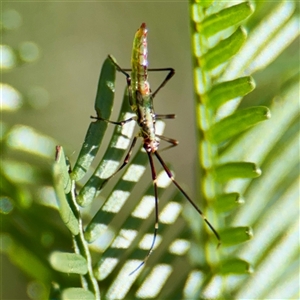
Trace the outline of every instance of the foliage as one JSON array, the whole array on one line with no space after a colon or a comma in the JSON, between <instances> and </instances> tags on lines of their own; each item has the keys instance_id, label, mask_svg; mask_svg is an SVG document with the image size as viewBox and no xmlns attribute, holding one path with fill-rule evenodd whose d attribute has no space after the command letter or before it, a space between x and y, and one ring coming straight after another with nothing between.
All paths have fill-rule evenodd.
<instances>
[{"instance_id":1,"label":"foliage","mask_svg":"<svg viewBox=\"0 0 300 300\"><path fill-rule=\"evenodd\" d=\"M159 234L154 253L143 268L128 276L144 258L149 248L153 234L154 216L153 188L148 174L145 187L142 177L148 163L145 153L137 149L124 173L111 180L106 180L122 163L133 135L134 121L115 128L105 154L96 168L91 173L91 165L102 143L108 124L98 120L90 124L80 154L74 166L66 159L62 146L57 146L55 161L52 154L57 142L28 126L2 123L1 198L1 249L30 279L29 297L36 298L87 299L136 299L142 298L173 299L290 299L298 297L299 235L298 171L299 167L299 80L298 57L290 55L293 43L299 34L299 24L294 3L282 1L275 5L261 2L250 4L246 2L234 6L224 2L205 1L190 4L193 60L195 83L195 106L199 144L199 179L198 192L205 214L218 230L222 243L219 249L213 235L175 187L165 190L171 183L162 171L158 177L160 216ZM95 104L96 113L109 120L113 104L115 87L115 68L107 58L102 67ZM118 120L124 120L132 116L126 91ZM7 100L6 110L16 111L22 106ZM163 131L164 123L157 122L158 131ZM2 85L4 91L13 89Z\"/></svg>"}]
</instances>

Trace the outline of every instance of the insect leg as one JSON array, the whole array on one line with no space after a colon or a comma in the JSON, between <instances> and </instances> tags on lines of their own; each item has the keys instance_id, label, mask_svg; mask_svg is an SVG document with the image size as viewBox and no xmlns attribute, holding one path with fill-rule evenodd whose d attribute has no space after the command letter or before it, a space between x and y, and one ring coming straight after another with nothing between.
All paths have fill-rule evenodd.
<instances>
[{"instance_id":1,"label":"insect leg","mask_svg":"<svg viewBox=\"0 0 300 300\"><path fill-rule=\"evenodd\" d=\"M121 166L110 176L103 181L101 185L98 189L99 190L101 190L108 181L120 171L127 165L132 154L133 149L136 143L138 137L136 136L135 136L132 142L128 152Z\"/></svg>"},{"instance_id":2,"label":"insect leg","mask_svg":"<svg viewBox=\"0 0 300 300\"><path fill-rule=\"evenodd\" d=\"M173 119L177 116L174 114L155 114L155 118L158 119Z\"/></svg>"},{"instance_id":3,"label":"insect leg","mask_svg":"<svg viewBox=\"0 0 300 300\"><path fill-rule=\"evenodd\" d=\"M215 228L213 226L207 219L203 213L198 207L195 203L187 194L182 188L175 180L170 170L165 163L157 151L154 152L154 153L157 158L166 172L169 177L173 182L175 185L182 193L185 197L191 204L201 216L206 223L212 231L216 237L218 241L218 246L216 247L219 247L221 243L221 240L219 235Z\"/></svg>"},{"instance_id":4,"label":"insect leg","mask_svg":"<svg viewBox=\"0 0 300 300\"><path fill-rule=\"evenodd\" d=\"M173 146L177 146L179 143L179 141L174 139L170 138L160 135L155 134L157 135L156 136L165 141L173 145Z\"/></svg>"},{"instance_id":5,"label":"insect leg","mask_svg":"<svg viewBox=\"0 0 300 300\"><path fill-rule=\"evenodd\" d=\"M162 140L163 140L171 144L171 145L166 147L162 149L160 149L160 153L162 151L164 151L173 147L177 146L179 143L179 141L174 139L170 138L160 135L155 134L157 135L156 136Z\"/></svg>"},{"instance_id":6,"label":"insect leg","mask_svg":"<svg viewBox=\"0 0 300 300\"><path fill-rule=\"evenodd\" d=\"M135 121L136 121L136 117L132 117L128 119L120 121L113 121L101 118L102 117L98 117L90 116L90 118L104 121L115 125L119 125L122 126L127 123L134 120Z\"/></svg>"},{"instance_id":7,"label":"insect leg","mask_svg":"<svg viewBox=\"0 0 300 300\"><path fill-rule=\"evenodd\" d=\"M128 85L129 101L131 105L132 103L132 95L131 80L130 75L123 70L111 55L108 55L108 57L115 66L117 70L125 75L126 77L127 87ZM133 120L136 120L136 117L133 117L126 120L119 121L117 122L104 119L100 117L95 117L91 116L91 118L99 120L102 120L112 124L123 126L124 124Z\"/></svg>"},{"instance_id":8,"label":"insect leg","mask_svg":"<svg viewBox=\"0 0 300 300\"><path fill-rule=\"evenodd\" d=\"M142 266L143 266L150 256L153 251L153 250L155 243L158 229L159 225L158 208L158 200L157 181L157 176L153 160L152 153L146 151L147 154L149 159L151 170L151 174L153 182L154 187L155 205L155 222L153 238L152 243L149 249L148 253L144 259L138 266L135 270L134 270L128 275L132 275L135 272Z\"/></svg>"},{"instance_id":9,"label":"insect leg","mask_svg":"<svg viewBox=\"0 0 300 300\"><path fill-rule=\"evenodd\" d=\"M175 74L175 70L172 68L159 68L155 69L151 68L153 69L148 69L148 71L169 71L169 72L166 77L156 90L152 93L152 97L154 98L159 91Z\"/></svg>"},{"instance_id":10,"label":"insect leg","mask_svg":"<svg viewBox=\"0 0 300 300\"><path fill-rule=\"evenodd\" d=\"M122 73L128 78L130 78L130 75L124 71L126 70L124 69L122 69L116 61L111 55L108 55L108 57L112 62L115 66L118 71Z\"/></svg>"},{"instance_id":11,"label":"insect leg","mask_svg":"<svg viewBox=\"0 0 300 300\"><path fill-rule=\"evenodd\" d=\"M149 68L148 71L169 71L169 72L166 77L156 90L152 93L153 98L154 98L160 89L175 75L175 70L172 68ZM130 77L128 73L125 72L127 71L131 71L131 69L122 69L115 61L110 55L109 57L115 65L117 67L118 71L122 72L127 78L127 85L128 83L128 77L130 80ZM130 85L129 83L128 87Z\"/></svg>"},{"instance_id":12,"label":"insect leg","mask_svg":"<svg viewBox=\"0 0 300 300\"><path fill-rule=\"evenodd\" d=\"M171 145L166 147L162 149L160 149L160 153L162 151L164 151L178 145L180 143L177 140L160 135L156 134L156 136L162 140L163 140L171 144ZM157 119L173 119L177 116L174 114L165 114L167 115L156 114L155 117Z\"/></svg>"},{"instance_id":13,"label":"insect leg","mask_svg":"<svg viewBox=\"0 0 300 300\"><path fill-rule=\"evenodd\" d=\"M133 99L132 95L131 78L129 74L125 71L130 71L130 69L122 69L119 65L111 55L108 55L109 58L115 66L117 70L126 76L126 79L128 90L129 101L130 105L134 105L133 104L132 98Z\"/></svg>"}]
</instances>

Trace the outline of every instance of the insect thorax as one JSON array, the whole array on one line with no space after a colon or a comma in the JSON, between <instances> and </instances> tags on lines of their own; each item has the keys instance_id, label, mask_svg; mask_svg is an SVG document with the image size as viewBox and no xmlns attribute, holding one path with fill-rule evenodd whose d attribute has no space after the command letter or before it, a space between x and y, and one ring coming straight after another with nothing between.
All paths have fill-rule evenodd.
<instances>
[{"instance_id":1,"label":"insect thorax","mask_svg":"<svg viewBox=\"0 0 300 300\"><path fill-rule=\"evenodd\" d=\"M144 138L143 136L144 140L143 146L144 148L147 152L151 152L153 153L157 151L159 146L159 142L156 138L155 136L154 139L152 139L149 137ZM141 134L143 134L142 131Z\"/></svg>"}]
</instances>

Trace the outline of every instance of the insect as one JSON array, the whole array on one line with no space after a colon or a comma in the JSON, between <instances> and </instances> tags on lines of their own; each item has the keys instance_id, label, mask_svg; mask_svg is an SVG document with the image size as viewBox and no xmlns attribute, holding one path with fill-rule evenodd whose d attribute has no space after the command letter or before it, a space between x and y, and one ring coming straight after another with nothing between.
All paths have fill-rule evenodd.
<instances>
[{"instance_id":1,"label":"insect","mask_svg":"<svg viewBox=\"0 0 300 300\"><path fill-rule=\"evenodd\" d=\"M153 239L147 255L144 260L131 274L138 270L147 260L153 251L159 225L158 208L157 176L153 159L153 155L157 158L168 176L174 184L197 211L212 231L220 244L220 237L218 233L193 200L188 195L174 178L170 170L158 152L161 139L171 144L169 147L173 147L179 144L177 140L156 134L155 125L157 119L171 119L176 118L174 114L161 115L154 113L153 100L161 88L174 76L175 72L174 68L164 68L148 69L147 29L145 23L142 24L135 34L133 44L133 48L131 60L131 69L122 69L114 59L110 55L109 57L115 66L117 70L125 75L128 89L129 100L131 108L136 115L126 120L116 122L104 119L98 116L91 118L108 122L113 124L123 126L126 122L136 121L140 129L138 135L134 137L128 152L122 164L117 171L106 180L111 178L128 164L132 151L139 137L143 139L143 147L147 153L150 165L153 184L154 188L155 204L155 222ZM168 73L166 77L154 92L151 91L148 79L148 71L167 71ZM131 76L126 72L131 70Z\"/></svg>"}]
</instances>

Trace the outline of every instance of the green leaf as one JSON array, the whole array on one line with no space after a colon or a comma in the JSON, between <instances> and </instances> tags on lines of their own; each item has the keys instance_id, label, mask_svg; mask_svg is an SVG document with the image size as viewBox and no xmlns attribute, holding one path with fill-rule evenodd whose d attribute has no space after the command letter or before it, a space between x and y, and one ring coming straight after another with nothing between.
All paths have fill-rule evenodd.
<instances>
[{"instance_id":1,"label":"green leaf","mask_svg":"<svg viewBox=\"0 0 300 300\"><path fill-rule=\"evenodd\" d=\"M230 211L238 207L242 204L244 203L244 199L241 197L239 193L227 193L229 194L224 194L217 196L216 201L215 199L214 207L216 210L216 211L221 213Z\"/></svg>"},{"instance_id":2,"label":"green leaf","mask_svg":"<svg viewBox=\"0 0 300 300\"><path fill-rule=\"evenodd\" d=\"M99 121L91 123L86 135L85 139L71 175L72 179L77 181L81 179L86 173L94 159L97 153L107 127L107 122ZM98 116L104 119L109 119L112 109L114 97L114 93L115 75L116 71L114 66L109 58L107 58L104 63L102 67L99 79L97 93L95 103L95 109Z\"/></svg>"},{"instance_id":3,"label":"green leaf","mask_svg":"<svg viewBox=\"0 0 300 300\"><path fill-rule=\"evenodd\" d=\"M256 165L256 164L248 162L230 162L232 163L228 163L221 165L217 166L214 170L214 176L216 181L221 182L225 182L232 179L237 178L255 178L261 175L261 171Z\"/></svg>"},{"instance_id":4,"label":"green leaf","mask_svg":"<svg viewBox=\"0 0 300 300\"><path fill-rule=\"evenodd\" d=\"M80 255L79 254L71 253L65 253L56 251L51 253L49 260L51 264L54 269L61 272L68 273L82 274L82 275L86 274L88 270L87 267L86 259Z\"/></svg>"},{"instance_id":5,"label":"green leaf","mask_svg":"<svg viewBox=\"0 0 300 300\"><path fill-rule=\"evenodd\" d=\"M99 149L100 143L103 138L103 134L105 131L104 127L108 127L107 126L106 122L97 121L90 123L84 142L74 168L71 174L72 179L76 180L80 180L86 173L91 165Z\"/></svg>"},{"instance_id":6,"label":"green leaf","mask_svg":"<svg viewBox=\"0 0 300 300\"><path fill-rule=\"evenodd\" d=\"M197 30L201 33L208 37L213 35L220 31L224 30L229 27L230 27L239 23L251 15L253 11L253 6L249 2L245 2L230 7L222 10L215 14L213 14L204 19L201 23L197 24Z\"/></svg>"},{"instance_id":7,"label":"green leaf","mask_svg":"<svg viewBox=\"0 0 300 300\"><path fill-rule=\"evenodd\" d=\"M74 213L66 196L66 193L72 193L72 183L68 173L69 167L66 162L66 159L64 155L63 149L61 146L57 146L56 160L53 166L53 181L56 194L56 197L59 209L59 212L63 221L70 231L76 236L79 232L79 224L77 219Z\"/></svg>"},{"instance_id":8,"label":"green leaf","mask_svg":"<svg viewBox=\"0 0 300 300\"><path fill-rule=\"evenodd\" d=\"M226 274L246 274L253 273L253 269L250 263L244 260L240 259L232 259L222 262L220 270L220 273L225 275Z\"/></svg>"},{"instance_id":9,"label":"green leaf","mask_svg":"<svg viewBox=\"0 0 300 300\"><path fill-rule=\"evenodd\" d=\"M194 2L198 3L194 5L204 7L208 7L215 1L213 0L203 0L199 1L199 0Z\"/></svg>"},{"instance_id":10,"label":"green leaf","mask_svg":"<svg viewBox=\"0 0 300 300\"><path fill-rule=\"evenodd\" d=\"M206 71L211 70L215 68L226 61L238 52L244 43L246 39L246 33L244 29L238 28L231 36L225 39L220 42L201 57L199 59L199 63Z\"/></svg>"},{"instance_id":11,"label":"green leaf","mask_svg":"<svg viewBox=\"0 0 300 300\"><path fill-rule=\"evenodd\" d=\"M62 300L72 300L76 299L81 300L94 300L96 299L94 294L89 291L82 288L67 288L62 291Z\"/></svg>"},{"instance_id":12,"label":"green leaf","mask_svg":"<svg viewBox=\"0 0 300 300\"><path fill-rule=\"evenodd\" d=\"M207 99L206 102L209 107L213 109L216 109L226 102L237 97L241 97L246 95L252 91L255 87L255 83L252 77L248 76L244 77L238 78L237 79L230 81L223 82L212 86L212 87L203 98L204 100Z\"/></svg>"},{"instance_id":13,"label":"green leaf","mask_svg":"<svg viewBox=\"0 0 300 300\"><path fill-rule=\"evenodd\" d=\"M237 227L227 228L221 231L220 233L222 244L220 245L229 246L234 245L245 242L249 240L253 237L253 232L251 228L249 227L244 227L240 226L242 227Z\"/></svg>"},{"instance_id":14,"label":"green leaf","mask_svg":"<svg viewBox=\"0 0 300 300\"><path fill-rule=\"evenodd\" d=\"M56 152L54 170L55 176L59 177L59 179L57 179L62 186L63 186L65 194L69 193L71 190L72 182L71 184L71 179L69 174L70 166L65 156L64 152L63 147L59 146L56 146Z\"/></svg>"},{"instance_id":15,"label":"green leaf","mask_svg":"<svg viewBox=\"0 0 300 300\"><path fill-rule=\"evenodd\" d=\"M97 113L97 116L101 117L104 119L109 119L112 109L114 97L115 89L115 83L116 71L115 67L110 58L107 58L102 66L102 67L98 84L97 92L95 102L95 109Z\"/></svg>"},{"instance_id":16,"label":"green leaf","mask_svg":"<svg viewBox=\"0 0 300 300\"><path fill-rule=\"evenodd\" d=\"M233 114L228 117L223 119L212 126L207 133L208 138L214 143L220 143L240 133L262 121L269 119L271 115L270 111L267 107L260 106L256 107L252 107L247 109L241 110Z\"/></svg>"},{"instance_id":17,"label":"green leaf","mask_svg":"<svg viewBox=\"0 0 300 300\"><path fill-rule=\"evenodd\" d=\"M94 173L89 179L81 190L77 199L78 203L82 206L86 206L90 204L99 193L107 181L107 178L110 178L118 168L119 162L124 156L130 144L130 140L132 136L134 127L136 125L135 122L129 122L121 126L115 126L112 138L108 147L101 161L95 169ZM130 108L127 92L125 92L121 109L118 119L119 121L127 119L133 115ZM106 122L100 121L95 122L98 123L104 123Z\"/></svg>"},{"instance_id":18,"label":"green leaf","mask_svg":"<svg viewBox=\"0 0 300 300\"><path fill-rule=\"evenodd\" d=\"M283 92L280 96L281 101L272 103L270 109L272 112L272 118L267 121L269 122L263 122L252 128L234 141L234 142L223 151L220 157L220 161L223 162L230 161L234 157L238 160L244 159L261 163L265 160L273 149L277 149L279 140L287 134L288 130L297 124L298 116L300 109L298 102L298 82L294 85L290 87L288 90ZM279 155L281 151L276 151L277 155ZM278 156L273 159L279 161Z\"/></svg>"},{"instance_id":19,"label":"green leaf","mask_svg":"<svg viewBox=\"0 0 300 300\"><path fill-rule=\"evenodd\" d=\"M148 164L148 159L144 152L139 151L135 157L131 159L131 163L134 168L129 167L124 175L118 182L113 189L104 204L95 215L91 221L88 225L85 231L85 236L88 241L91 242L100 237L101 234L103 234L103 229L107 227L115 216L115 214L122 210L122 208L126 203L126 201L129 197L137 181L143 174L145 170L145 166ZM148 193L151 194L153 191L152 185ZM129 176L132 176L132 179L129 179Z\"/></svg>"}]
</instances>

